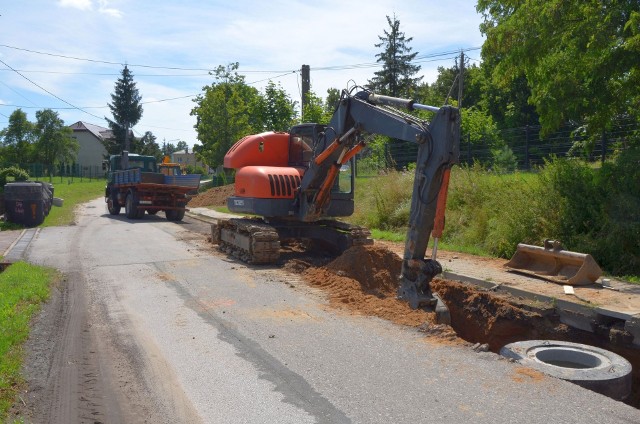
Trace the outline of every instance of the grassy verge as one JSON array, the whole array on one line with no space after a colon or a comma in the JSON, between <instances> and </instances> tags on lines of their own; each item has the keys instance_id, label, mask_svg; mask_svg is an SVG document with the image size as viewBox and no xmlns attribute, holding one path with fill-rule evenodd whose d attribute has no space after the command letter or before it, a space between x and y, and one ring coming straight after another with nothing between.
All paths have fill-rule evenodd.
<instances>
[{"instance_id":1,"label":"grassy verge","mask_svg":"<svg viewBox=\"0 0 640 424\"><path fill-rule=\"evenodd\" d=\"M620 160L597 168L581 161L555 160L535 172L527 173L498 174L479 167L455 167L452 172L447 206L445 231L440 242L440 249L506 258L512 257L518 243L541 245L546 238L562 241L566 249L592 254L606 273L633 282L640 282L640 245L637 240L640 229L640 173L637 162ZM383 176L356 181L356 211L349 221L370 228L375 238L402 240L408 223L413 183L413 172L390 172Z\"/></svg>"},{"instance_id":2,"label":"grassy verge","mask_svg":"<svg viewBox=\"0 0 640 424\"><path fill-rule=\"evenodd\" d=\"M66 182L59 184L54 184L54 196L64 200L62 207L52 207L50 212L41 227L68 225L72 223L74 219L74 210L76 205L89 201L104 195L105 180L88 180L80 181L78 179L70 183Z\"/></svg>"},{"instance_id":3,"label":"grassy verge","mask_svg":"<svg viewBox=\"0 0 640 424\"><path fill-rule=\"evenodd\" d=\"M9 409L16 399L21 386L24 384L20 373L23 360L23 351L22 346L29 334L29 324L32 317L40 308L40 304L48 299L51 285L57 278L56 272L47 268L32 265L22 262L17 262L0 274L0 338L0 418L5 417Z\"/></svg>"}]
</instances>

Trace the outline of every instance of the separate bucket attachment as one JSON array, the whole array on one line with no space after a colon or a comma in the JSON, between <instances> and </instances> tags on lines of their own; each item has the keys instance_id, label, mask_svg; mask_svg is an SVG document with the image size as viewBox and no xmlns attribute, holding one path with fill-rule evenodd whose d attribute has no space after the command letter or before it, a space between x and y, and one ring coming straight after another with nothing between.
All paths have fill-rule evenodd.
<instances>
[{"instance_id":1,"label":"separate bucket attachment","mask_svg":"<svg viewBox=\"0 0 640 424\"><path fill-rule=\"evenodd\" d=\"M556 283L568 285L591 285L602 275L602 271L591 255L563 250L560 242L553 240L545 240L544 247L522 244L518 244L516 252L509 262L504 266L515 271L533 275Z\"/></svg>"}]
</instances>

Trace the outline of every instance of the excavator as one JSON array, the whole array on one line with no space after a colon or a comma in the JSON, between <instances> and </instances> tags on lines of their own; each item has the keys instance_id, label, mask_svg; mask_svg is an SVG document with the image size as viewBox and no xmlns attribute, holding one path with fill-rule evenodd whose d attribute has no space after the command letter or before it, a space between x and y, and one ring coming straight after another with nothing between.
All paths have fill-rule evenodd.
<instances>
[{"instance_id":1,"label":"excavator","mask_svg":"<svg viewBox=\"0 0 640 424\"><path fill-rule=\"evenodd\" d=\"M450 170L459 161L460 129L461 120L459 110L451 106L436 107L419 104L412 100L379 95L363 89L357 92L353 89L343 91L328 125L308 123L293 126L289 132L268 132L246 136L234 144L224 157L224 167L236 169L234 195L227 199L228 210L235 213L256 215L251 218L222 219L212 226L212 240L220 249L249 263L265 264L278 262L281 242L289 240L304 241L339 253L353 246L373 243L368 229L336 220L336 218L350 216L354 209L355 159L371 135L384 135L395 139L413 142L418 145L410 215L397 297L409 303L411 308L435 311L438 322L449 322L449 311L437 294L431 291L430 282L442 269L436 258L438 241L444 226L444 213ZM422 110L434 113L430 121L425 121L399 109ZM432 258L425 258L430 236L434 238Z\"/></svg>"}]
</instances>

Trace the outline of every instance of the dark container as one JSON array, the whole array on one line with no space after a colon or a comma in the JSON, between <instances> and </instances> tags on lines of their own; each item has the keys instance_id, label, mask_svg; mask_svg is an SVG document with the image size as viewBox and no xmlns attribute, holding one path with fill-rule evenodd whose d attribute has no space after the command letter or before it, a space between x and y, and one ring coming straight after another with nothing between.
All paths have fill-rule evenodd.
<instances>
[{"instance_id":1,"label":"dark container","mask_svg":"<svg viewBox=\"0 0 640 424\"><path fill-rule=\"evenodd\" d=\"M43 184L36 182L17 182L13 183L7 183L4 188L5 217L8 221L30 227L40 225L44 220L45 215L48 210L47 203L48 201Z\"/></svg>"}]
</instances>

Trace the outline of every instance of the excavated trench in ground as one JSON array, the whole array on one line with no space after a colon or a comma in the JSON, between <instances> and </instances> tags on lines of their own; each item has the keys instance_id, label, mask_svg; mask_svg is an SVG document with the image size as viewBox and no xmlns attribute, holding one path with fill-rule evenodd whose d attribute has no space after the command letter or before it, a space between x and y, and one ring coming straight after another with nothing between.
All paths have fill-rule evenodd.
<instances>
[{"instance_id":1,"label":"excavated trench in ground","mask_svg":"<svg viewBox=\"0 0 640 424\"><path fill-rule=\"evenodd\" d=\"M533 305L522 299L489 291L479 287L455 281L436 279L432 282L432 287L443 299L450 309L451 317L451 326L435 324L433 314L420 310L411 310L407 304L396 299L396 288L399 280L401 260L396 254L383 247L373 246L356 246L346 251L342 255L323 265L311 260L297 258L285 260L285 269L302 275L305 281L311 285L322 289L327 293L330 304L337 308L357 314L376 316L400 324L416 327L433 341L460 345L477 343L488 344L490 350L496 353L506 344L522 340L543 339L568 341L595 346L614 352L626 358L633 365L633 392L625 402L640 409L640 349L630 346L631 336L619 328L607 328L597 334L575 329L561 323L549 305Z\"/></svg>"}]
</instances>

